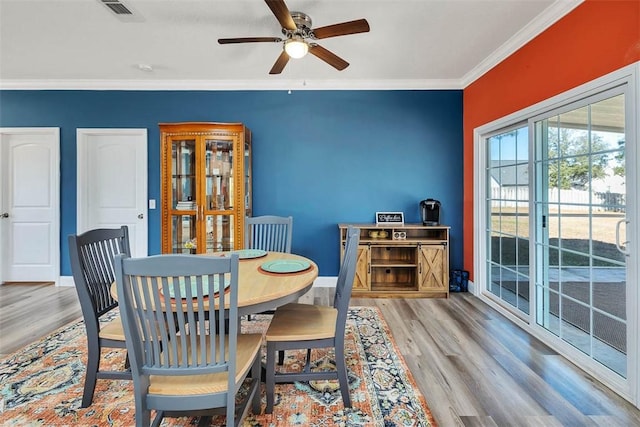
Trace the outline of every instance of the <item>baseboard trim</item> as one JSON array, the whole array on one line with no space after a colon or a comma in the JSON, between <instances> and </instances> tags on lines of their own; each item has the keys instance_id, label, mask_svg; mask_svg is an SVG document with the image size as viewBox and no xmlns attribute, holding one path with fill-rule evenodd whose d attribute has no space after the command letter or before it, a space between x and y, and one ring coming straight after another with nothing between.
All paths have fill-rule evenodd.
<instances>
[{"instance_id":1,"label":"baseboard trim","mask_svg":"<svg viewBox=\"0 0 640 427\"><path fill-rule=\"evenodd\" d=\"M60 276L57 286L62 287L74 287L75 283L73 279L73 276Z\"/></svg>"},{"instance_id":2,"label":"baseboard trim","mask_svg":"<svg viewBox=\"0 0 640 427\"><path fill-rule=\"evenodd\" d=\"M314 288L327 287L336 287L337 279L337 277L325 276L320 276L314 281L313 286Z\"/></svg>"}]
</instances>

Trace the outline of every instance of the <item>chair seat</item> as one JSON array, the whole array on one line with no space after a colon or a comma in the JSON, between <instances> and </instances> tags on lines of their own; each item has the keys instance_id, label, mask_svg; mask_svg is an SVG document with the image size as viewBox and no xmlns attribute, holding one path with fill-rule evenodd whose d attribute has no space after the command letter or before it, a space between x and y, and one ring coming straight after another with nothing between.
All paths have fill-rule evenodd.
<instances>
[{"instance_id":1,"label":"chair seat","mask_svg":"<svg viewBox=\"0 0 640 427\"><path fill-rule=\"evenodd\" d=\"M105 324L101 324L99 335L100 339L105 339L125 341L125 336L123 327L122 322L119 315L109 322Z\"/></svg>"},{"instance_id":2,"label":"chair seat","mask_svg":"<svg viewBox=\"0 0 640 427\"><path fill-rule=\"evenodd\" d=\"M228 381L226 372L210 374L173 376L166 375L151 375L149 378L150 383L149 388L149 394L166 395L191 395L223 392L227 389ZM236 378L235 382L238 383L245 375L251 367L256 355L260 350L262 342L262 334L239 334L237 341ZM179 349L178 354L182 353Z\"/></svg>"},{"instance_id":3,"label":"chair seat","mask_svg":"<svg viewBox=\"0 0 640 427\"><path fill-rule=\"evenodd\" d=\"M335 337L336 324L338 312L335 308L328 306L319 306L307 304L292 303L279 307L276 311L266 333L266 341L291 341L312 340L330 338Z\"/></svg>"}]
</instances>

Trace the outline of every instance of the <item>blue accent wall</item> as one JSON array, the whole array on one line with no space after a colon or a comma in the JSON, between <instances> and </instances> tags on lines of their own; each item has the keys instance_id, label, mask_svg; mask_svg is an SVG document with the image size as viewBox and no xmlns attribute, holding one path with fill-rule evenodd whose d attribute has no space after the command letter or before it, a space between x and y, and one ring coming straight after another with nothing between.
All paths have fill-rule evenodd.
<instances>
[{"instance_id":1,"label":"blue accent wall","mask_svg":"<svg viewBox=\"0 0 640 427\"><path fill-rule=\"evenodd\" d=\"M375 211L403 211L407 224L420 222L419 202L427 197L442 201L441 223L451 226L450 268L462 268L463 131L461 90L432 90L428 91L294 91L290 94L285 91L0 91L0 127L60 127L61 142L61 275L71 275L66 237L76 231L76 128L146 128L148 132L148 196L160 202L160 140L158 123L192 121L241 122L251 129L253 136L253 214L293 215L294 219L293 252L309 257L318 264L321 276L337 276L339 264L339 242L338 223L373 223ZM149 211L149 254L160 253L160 209Z\"/></svg>"}]
</instances>

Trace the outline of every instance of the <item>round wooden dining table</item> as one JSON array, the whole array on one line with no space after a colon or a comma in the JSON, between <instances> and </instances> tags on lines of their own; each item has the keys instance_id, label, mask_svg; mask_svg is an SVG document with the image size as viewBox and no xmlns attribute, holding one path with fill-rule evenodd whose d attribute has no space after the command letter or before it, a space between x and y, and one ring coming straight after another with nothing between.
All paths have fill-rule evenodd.
<instances>
[{"instance_id":1,"label":"round wooden dining table","mask_svg":"<svg viewBox=\"0 0 640 427\"><path fill-rule=\"evenodd\" d=\"M276 252L269 252L264 256L252 258L240 259L239 264L238 287L238 309L239 315L245 315L258 313L268 310L272 310L282 305L295 301L309 291L318 275L318 267L312 260L295 254ZM274 261L299 261L309 263L309 268L302 271L287 273L265 271L261 266L266 263L270 263ZM217 252L198 256L225 256L230 252ZM117 288L114 282L111 287L111 293L117 300ZM217 297L214 302L217 306Z\"/></svg>"}]
</instances>

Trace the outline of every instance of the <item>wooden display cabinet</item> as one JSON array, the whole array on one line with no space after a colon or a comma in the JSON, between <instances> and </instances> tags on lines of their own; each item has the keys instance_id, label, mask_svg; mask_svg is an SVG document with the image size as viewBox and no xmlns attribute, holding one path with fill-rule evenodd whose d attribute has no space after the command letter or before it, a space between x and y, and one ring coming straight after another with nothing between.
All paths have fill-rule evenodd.
<instances>
[{"instance_id":1,"label":"wooden display cabinet","mask_svg":"<svg viewBox=\"0 0 640 427\"><path fill-rule=\"evenodd\" d=\"M425 226L417 224L407 224L395 226L378 226L374 224L339 224L341 248L341 259L344 252L347 228L353 226L361 229L353 291L354 296L369 297L449 297L449 226Z\"/></svg>"},{"instance_id":2,"label":"wooden display cabinet","mask_svg":"<svg viewBox=\"0 0 640 427\"><path fill-rule=\"evenodd\" d=\"M162 253L208 253L243 248L244 216L251 216L252 202L251 191L251 133L245 126L239 123L191 123L160 124L161 141Z\"/></svg>"}]
</instances>

